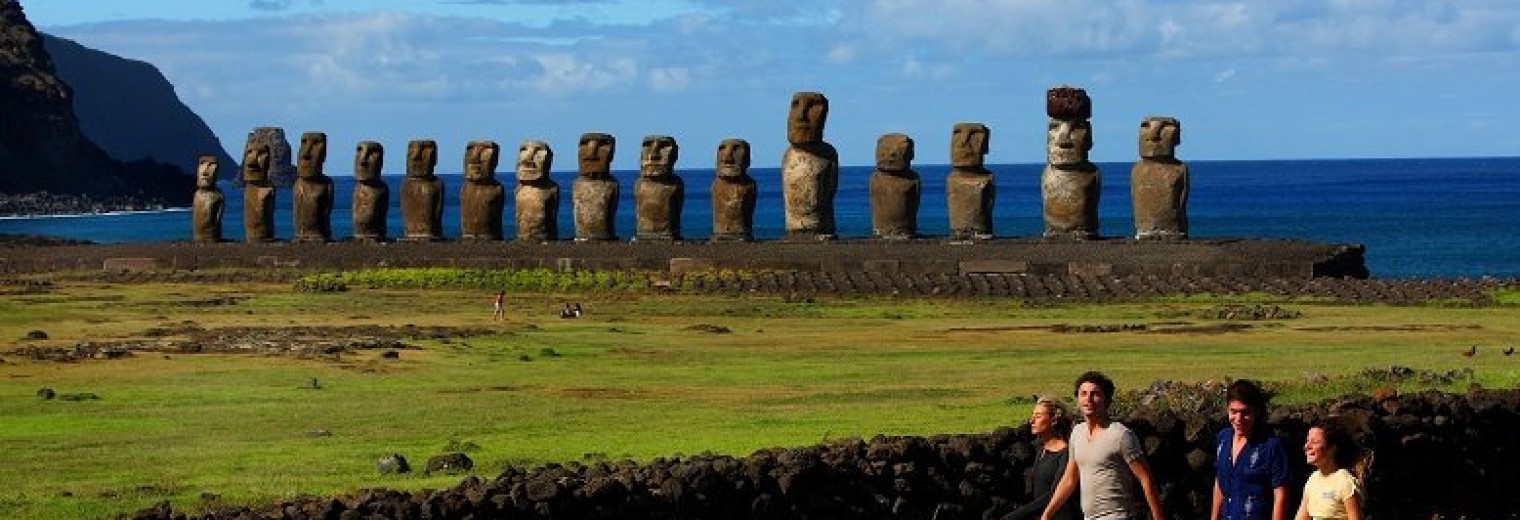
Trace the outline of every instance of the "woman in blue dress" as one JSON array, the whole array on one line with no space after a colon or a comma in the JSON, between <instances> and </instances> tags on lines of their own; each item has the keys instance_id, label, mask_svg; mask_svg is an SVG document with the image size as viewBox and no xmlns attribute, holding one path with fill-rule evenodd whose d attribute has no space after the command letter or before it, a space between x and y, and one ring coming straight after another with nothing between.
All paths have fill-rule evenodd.
<instances>
[{"instance_id":1,"label":"woman in blue dress","mask_svg":"<svg viewBox=\"0 0 1520 520\"><path fill-rule=\"evenodd\" d=\"M1211 512L1211 520L1286 520L1290 513L1287 504L1287 457L1280 439L1268 433L1265 424L1268 397L1256 384L1248 380L1238 380L1229 386L1226 393L1226 405L1230 426L1221 430L1216 437L1216 475Z\"/></svg>"}]
</instances>

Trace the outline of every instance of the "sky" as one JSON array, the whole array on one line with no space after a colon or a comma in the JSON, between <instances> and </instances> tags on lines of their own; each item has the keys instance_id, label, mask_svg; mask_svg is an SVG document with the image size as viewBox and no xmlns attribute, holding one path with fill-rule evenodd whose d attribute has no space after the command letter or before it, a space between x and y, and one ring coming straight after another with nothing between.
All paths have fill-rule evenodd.
<instances>
[{"instance_id":1,"label":"sky","mask_svg":"<svg viewBox=\"0 0 1520 520\"><path fill-rule=\"evenodd\" d=\"M408 139L438 140L441 172L460 172L467 140L491 139L510 149L525 139L544 139L557 151L556 171L574 170L574 147L581 132L611 132L620 143L615 169L637 169L638 146L644 135L673 135L682 147L678 168L712 168L718 142L732 136L750 141L755 167L776 167L784 151L787 108L794 91L821 91L831 101L825 136L847 166L873 165L876 139L884 133L906 133L916 141L916 164L946 164L953 124L978 121L991 128L989 164L1044 162L1046 89L1063 84L1085 88L1093 100L1093 161L1135 161L1139 122L1152 114L1176 117L1184 130L1178 158L1189 160L1494 156L1520 156L1520 2L1509 0L174 0L21 0L30 21L44 31L103 51L155 64L237 158L252 127L282 126L293 141L304 131L326 131L331 150L344 150L361 140L378 140L387 147L387 174L399 174ZM348 157L329 156L327 173L346 176Z\"/></svg>"}]
</instances>

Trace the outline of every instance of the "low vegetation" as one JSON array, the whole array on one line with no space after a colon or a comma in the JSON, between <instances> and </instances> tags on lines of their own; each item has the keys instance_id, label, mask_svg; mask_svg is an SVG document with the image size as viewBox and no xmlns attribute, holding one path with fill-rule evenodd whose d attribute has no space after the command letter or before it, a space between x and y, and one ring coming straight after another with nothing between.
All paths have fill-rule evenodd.
<instances>
[{"instance_id":1,"label":"low vegetation","mask_svg":"<svg viewBox=\"0 0 1520 520\"><path fill-rule=\"evenodd\" d=\"M1520 357L1503 354L1520 339L1520 321L1512 294L1495 306L1346 306L1266 297L1197 297L1144 303L1023 305L1012 300L725 296L613 289L649 283L633 274L432 269L385 269L325 275L290 284L106 284L77 280L0 288L0 445L7 469L0 473L0 517L59 518L112 516L168 499L178 507L260 501L302 493L331 494L364 486L415 489L453 485L459 475L421 475L424 460L456 450L474 459L476 475L492 476L504 467L556 461L649 458L709 451L742 455L763 447L803 445L838 437L983 431L1022 423L1035 394L1069 395L1071 378L1085 369L1105 370L1126 390L1167 380L1198 384L1244 377L1269 381L1283 403L1313 401L1351 391L1463 390L1470 385L1513 387L1520 382ZM319 332L402 331L382 342L324 342ZM414 473L380 474L375 462L396 453L411 459ZM33 354L51 349L82 349L91 354L72 362L47 361ZM491 299L503 287L508 291L506 321L492 321ZM586 313L576 320L558 317L565 303L580 303ZM44 399L42 388L60 395L95 395L95 399ZM288 348L292 329L310 348Z\"/></svg>"}]
</instances>

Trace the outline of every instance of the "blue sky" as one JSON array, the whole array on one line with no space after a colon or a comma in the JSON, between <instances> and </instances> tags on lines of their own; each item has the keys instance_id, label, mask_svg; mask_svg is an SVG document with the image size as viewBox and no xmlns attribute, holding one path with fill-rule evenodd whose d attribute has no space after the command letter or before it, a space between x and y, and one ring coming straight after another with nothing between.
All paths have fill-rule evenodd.
<instances>
[{"instance_id":1,"label":"blue sky","mask_svg":"<svg viewBox=\"0 0 1520 520\"><path fill-rule=\"evenodd\" d=\"M459 171L466 141L491 138L509 148L528 138L548 140L560 156L556 171L573 169L574 142L583 131L612 132L621 143L615 168L636 169L638 143L645 134L671 134L683 148L680 167L711 168L717 143L728 136L750 140L756 167L776 166L784 150L786 109L793 91L820 90L832 101L826 135L846 165L871 165L877 136L898 131L916 139L918 165L947 163L950 132L955 122L980 122L992 128L990 163L1027 163L1044 161L1044 90L1063 83L1086 88L1094 101L1094 161L1134 161L1138 125L1145 115L1176 116L1183 124L1182 160L1520 155L1520 1L1499 0L203 0L22 0L29 19L42 30L104 51L156 64L237 157L249 128L283 126L293 138L303 131L324 130L337 151L369 138L387 145L387 174L398 173L407 139L433 138L443 151L440 171ZM349 174L347 154L332 154L329 173Z\"/></svg>"}]
</instances>

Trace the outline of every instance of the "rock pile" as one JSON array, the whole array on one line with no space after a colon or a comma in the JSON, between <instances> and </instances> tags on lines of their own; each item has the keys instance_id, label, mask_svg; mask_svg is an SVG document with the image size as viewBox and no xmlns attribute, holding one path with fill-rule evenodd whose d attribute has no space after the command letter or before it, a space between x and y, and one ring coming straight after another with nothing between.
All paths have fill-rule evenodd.
<instances>
[{"instance_id":1,"label":"rock pile","mask_svg":"<svg viewBox=\"0 0 1520 520\"><path fill-rule=\"evenodd\" d=\"M1028 499L1023 481L1034 460L1029 430L1021 426L982 434L838 440L810 447L761 450L745 458L710 454L650 461L550 464L536 469L510 468L490 481L470 476L451 489L417 492L370 490L335 498L305 497L257 508L237 508L186 514L163 504L131 516L141 520L179 518L325 518L535 518L997 518ZM1436 393L1352 397L1273 412L1269 425L1291 446L1301 446L1309 422L1334 413L1359 426L1361 441L1377 455L1366 483L1369 513L1378 518L1429 518L1438 513L1446 517L1495 518L1520 509L1520 497L1503 486L1520 478L1520 451L1513 450L1515 426L1520 425L1520 390L1474 391L1466 395ZM1153 400L1153 405L1141 405L1125 420L1141 437L1168 510L1178 518L1204 518L1211 499L1214 433L1226 426L1220 405L1211 399L1181 410L1172 407L1175 400ZM1292 504L1308 471L1301 457L1293 457ZM1207 395L1211 386L1197 385Z\"/></svg>"}]
</instances>

